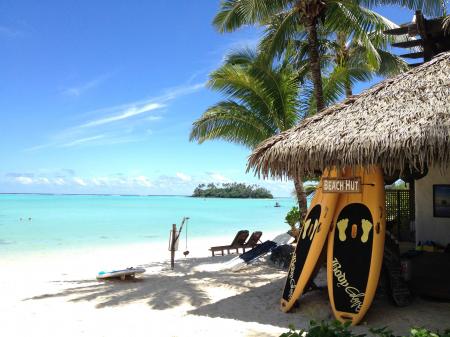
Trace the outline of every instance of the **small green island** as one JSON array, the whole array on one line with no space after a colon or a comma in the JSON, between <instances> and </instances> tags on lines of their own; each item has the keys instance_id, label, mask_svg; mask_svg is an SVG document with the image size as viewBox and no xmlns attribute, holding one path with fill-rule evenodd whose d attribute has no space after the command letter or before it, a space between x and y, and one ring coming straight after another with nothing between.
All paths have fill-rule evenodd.
<instances>
[{"instance_id":1,"label":"small green island","mask_svg":"<svg viewBox=\"0 0 450 337\"><path fill-rule=\"evenodd\" d=\"M273 196L270 191L265 188L255 185L247 185L243 183L225 183L217 185L213 183L207 184L201 184L196 187L193 193L192 197L215 198L268 198L272 200Z\"/></svg>"}]
</instances>

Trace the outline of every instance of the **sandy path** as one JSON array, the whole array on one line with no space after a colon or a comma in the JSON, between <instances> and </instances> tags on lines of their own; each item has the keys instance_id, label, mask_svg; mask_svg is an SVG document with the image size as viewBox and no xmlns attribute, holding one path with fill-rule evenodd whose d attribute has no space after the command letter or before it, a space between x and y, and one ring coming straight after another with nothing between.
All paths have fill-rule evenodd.
<instances>
[{"instance_id":1,"label":"sandy path","mask_svg":"<svg viewBox=\"0 0 450 337\"><path fill-rule=\"evenodd\" d=\"M0 280L0 310L1 314L0 336L151 336L276 336L287 330L287 326L292 323L297 327L306 327L310 319L331 319L326 290L310 292L302 298L301 306L289 314L281 313L278 304L286 273L263 261L240 272L222 271L204 271L203 266L228 261L230 257L209 258L207 248L211 240L199 240L190 246L192 258L185 259L178 257L175 271L171 271L167 259L167 247L161 243L160 247L140 245L45 254L34 256L0 259L0 266L3 276ZM363 324L356 331L367 331L368 327L379 327L387 325L397 333L405 333L409 326L425 326L435 329L442 329L450 326L450 303L427 302L418 298L408 308L395 308L384 298L377 298ZM114 261L115 268L140 264L147 269L146 273L134 281L102 282L95 281L95 274L101 266L114 268L110 261ZM320 273L320 283L324 284L324 273Z\"/></svg>"}]
</instances>

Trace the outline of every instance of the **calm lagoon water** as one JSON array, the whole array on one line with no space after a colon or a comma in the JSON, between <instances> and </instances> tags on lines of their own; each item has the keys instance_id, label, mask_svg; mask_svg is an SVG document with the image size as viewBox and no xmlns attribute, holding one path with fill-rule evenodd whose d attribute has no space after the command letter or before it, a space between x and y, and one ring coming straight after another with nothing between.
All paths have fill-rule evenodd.
<instances>
[{"instance_id":1,"label":"calm lagoon water","mask_svg":"<svg viewBox=\"0 0 450 337\"><path fill-rule=\"evenodd\" d=\"M188 229L190 237L200 237L232 235L239 229L270 231L283 231L289 229L284 222L285 215L296 202L290 198L262 199L237 199L195 198L179 196L110 196L88 195L19 195L5 194L0 196L0 255L24 252L43 251L92 246L159 241L167 241L172 222L179 224L183 216L189 216ZM276 201L281 207L273 207Z\"/></svg>"}]
</instances>

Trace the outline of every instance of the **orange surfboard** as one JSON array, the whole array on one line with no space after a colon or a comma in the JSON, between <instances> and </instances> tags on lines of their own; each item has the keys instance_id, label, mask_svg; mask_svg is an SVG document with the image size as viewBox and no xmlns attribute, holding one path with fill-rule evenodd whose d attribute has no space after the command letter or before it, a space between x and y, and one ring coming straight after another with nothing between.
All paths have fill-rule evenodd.
<instances>
[{"instance_id":1,"label":"orange surfboard","mask_svg":"<svg viewBox=\"0 0 450 337\"><path fill-rule=\"evenodd\" d=\"M326 194L322 193L323 178L337 178L337 170L325 170L311 203L300 232L296 248L293 254L281 300L281 310L285 312L289 311L304 292L312 277L320 256L324 248L326 242L333 217L336 203L338 198L338 194Z\"/></svg>"},{"instance_id":2,"label":"orange surfboard","mask_svg":"<svg viewBox=\"0 0 450 337\"><path fill-rule=\"evenodd\" d=\"M342 322L350 321L352 325L358 324L367 312L373 300L377 287L383 259L385 231L385 198L383 173L379 165L368 168L346 168L343 177L343 184L360 184L360 192L342 193L331 193L339 195L333 222L328 240L327 265L327 278L329 297L335 318Z\"/></svg>"}]
</instances>

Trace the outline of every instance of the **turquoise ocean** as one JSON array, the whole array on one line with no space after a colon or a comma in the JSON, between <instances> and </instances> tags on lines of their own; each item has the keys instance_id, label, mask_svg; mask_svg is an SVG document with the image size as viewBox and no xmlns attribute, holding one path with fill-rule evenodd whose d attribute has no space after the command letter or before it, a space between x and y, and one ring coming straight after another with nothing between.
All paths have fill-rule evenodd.
<instances>
[{"instance_id":1,"label":"turquoise ocean","mask_svg":"<svg viewBox=\"0 0 450 337\"><path fill-rule=\"evenodd\" d=\"M173 223L179 225L183 217L189 217L188 228L188 237L192 238L218 236L233 236L239 229L258 230L269 232L286 231L288 227L284 220L286 213L296 204L293 198L258 199L240 199L196 198L180 196L138 196L68 195L1 194L0 199L0 256L41 251L55 251L63 249L74 249L86 247L136 243L166 242ZM273 207L277 201L281 207Z\"/></svg>"}]
</instances>

